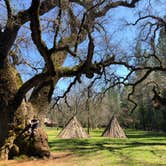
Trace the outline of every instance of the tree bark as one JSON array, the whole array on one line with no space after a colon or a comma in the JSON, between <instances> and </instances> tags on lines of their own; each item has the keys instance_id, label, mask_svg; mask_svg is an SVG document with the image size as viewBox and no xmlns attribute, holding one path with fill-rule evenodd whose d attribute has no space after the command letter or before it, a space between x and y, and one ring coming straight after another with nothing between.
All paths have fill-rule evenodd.
<instances>
[{"instance_id":1,"label":"tree bark","mask_svg":"<svg viewBox=\"0 0 166 166\"><path fill-rule=\"evenodd\" d=\"M36 134L29 133L28 130L28 124L29 120L31 120L35 114L35 112L31 104L32 103L26 103L24 100L17 110L14 110L13 104L13 100L16 93L19 88L22 84L22 82L18 73L14 67L7 62L5 62L4 67L0 69L0 123L0 158L2 159L6 159L11 158L17 155L24 154L29 156L34 155L40 157L49 157L50 155L47 136L43 129L38 127L35 133Z\"/></svg>"}]
</instances>

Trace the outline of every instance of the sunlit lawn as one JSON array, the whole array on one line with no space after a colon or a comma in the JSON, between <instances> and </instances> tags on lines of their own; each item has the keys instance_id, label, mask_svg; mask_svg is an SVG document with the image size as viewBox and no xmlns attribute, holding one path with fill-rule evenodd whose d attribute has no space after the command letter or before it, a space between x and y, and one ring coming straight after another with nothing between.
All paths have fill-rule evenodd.
<instances>
[{"instance_id":1,"label":"sunlit lawn","mask_svg":"<svg viewBox=\"0 0 166 166\"><path fill-rule=\"evenodd\" d=\"M105 138L101 137L102 129L95 130L90 133L91 138L87 139L63 139L55 138L60 130L53 128L48 128L47 130L49 137L49 143L52 152L71 152L74 156L69 163L73 162L73 165L85 166L88 165L100 166L124 165L128 166L133 165L133 166L138 165L143 165L147 166L154 165L166 165L166 135L152 132L139 131L131 130L126 130L127 135L129 139L113 139Z\"/></svg>"}]
</instances>

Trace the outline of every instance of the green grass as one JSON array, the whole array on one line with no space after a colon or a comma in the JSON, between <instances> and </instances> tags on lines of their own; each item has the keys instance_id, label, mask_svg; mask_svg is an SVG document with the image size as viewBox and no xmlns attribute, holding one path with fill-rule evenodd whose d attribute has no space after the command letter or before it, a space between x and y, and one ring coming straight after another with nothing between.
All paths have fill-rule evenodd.
<instances>
[{"instance_id":1,"label":"green grass","mask_svg":"<svg viewBox=\"0 0 166 166\"><path fill-rule=\"evenodd\" d=\"M71 152L75 156L74 164L81 166L91 165L98 166L122 165L127 166L143 165L147 166L158 165L166 165L166 135L160 133L140 131L130 130L126 130L127 135L129 139L112 139L108 138L100 137L102 130L95 130L90 133L91 138L87 139L62 139L56 138L57 134L60 130L53 128L47 130L49 137L49 144L51 148L51 151L58 152Z\"/></svg>"}]
</instances>

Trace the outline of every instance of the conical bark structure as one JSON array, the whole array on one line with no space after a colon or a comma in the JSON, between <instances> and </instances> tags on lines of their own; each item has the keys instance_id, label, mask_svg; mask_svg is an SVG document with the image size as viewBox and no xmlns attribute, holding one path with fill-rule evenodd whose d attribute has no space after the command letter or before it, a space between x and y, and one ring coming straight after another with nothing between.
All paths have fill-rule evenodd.
<instances>
[{"instance_id":1,"label":"conical bark structure","mask_svg":"<svg viewBox=\"0 0 166 166\"><path fill-rule=\"evenodd\" d=\"M83 128L81 124L77 119L75 116L73 117L72 117L66 125L64 129L59 133L58 137L63 138L88 138L89 136Z\"/></svg>"},{"instance_id":2,"label":"conical bark structure","mask_svg":"<svg viewBox=\"0 0 166 166\"><path fill-rule=\"evenodd\" d=\"M127 138L123 130L119 124L116 117L113 115L109 123L106 128L102 134L103 137L107 137L118 138Z\"/></svg>"}]
</instances>

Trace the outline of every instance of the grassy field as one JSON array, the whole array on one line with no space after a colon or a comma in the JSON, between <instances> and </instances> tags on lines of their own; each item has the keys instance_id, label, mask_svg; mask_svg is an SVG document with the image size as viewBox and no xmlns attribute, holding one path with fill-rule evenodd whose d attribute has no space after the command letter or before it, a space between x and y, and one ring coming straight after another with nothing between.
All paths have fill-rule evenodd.
<instances>
[{"instance_id":1,"label":"grassy field","mask_svg":"<svg viewBox=\"0 0 166 166\"><path fill-rule=\"evenodd\" d=\"M60 139L56 138L57 134L59 130L52 128L48 128L47 130L49 137L49 143L52 152L64 152L69 155L68 160L68 165L89 166L119 166L117 165L126 166L134 166L138 165L138 166L142 165L146 166L159 165L166 165L166 135L152 132L138 131L130 130L126 130L127 135L129 139L112 139L100 137L102 130L95 130L90 133L91 138L87 139Z\"/></svg>"}]
</instances>

